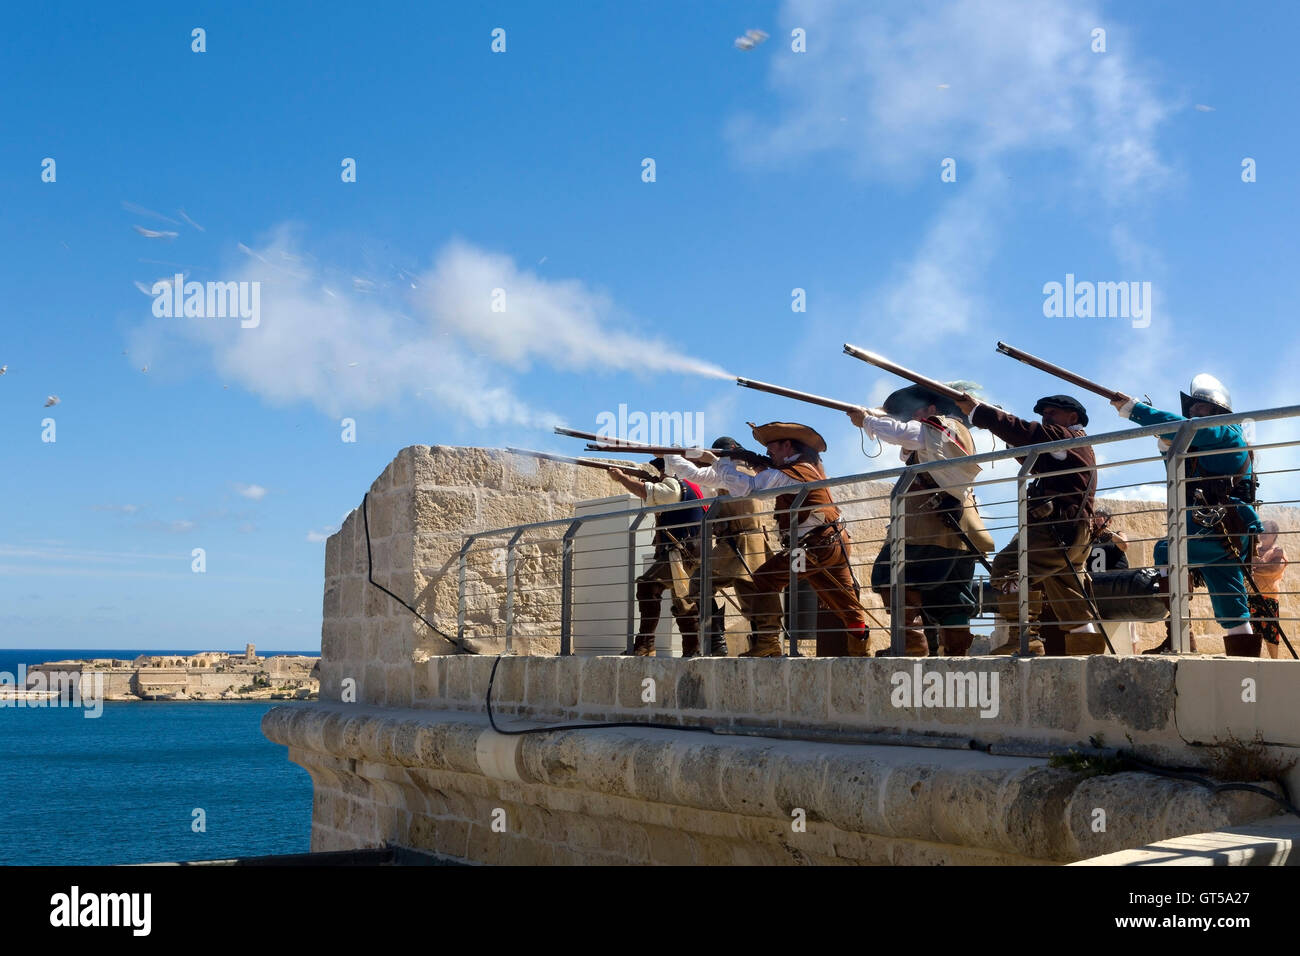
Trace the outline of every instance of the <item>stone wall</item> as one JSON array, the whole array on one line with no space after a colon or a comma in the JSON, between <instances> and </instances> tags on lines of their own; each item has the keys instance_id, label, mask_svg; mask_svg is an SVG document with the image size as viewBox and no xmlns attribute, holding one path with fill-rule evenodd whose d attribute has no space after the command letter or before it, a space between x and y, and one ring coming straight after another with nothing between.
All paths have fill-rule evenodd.
<instances>
[{"instance_id":1,"label":"stone wall","mask_svg":"<svg viewBox=\"0 0 1300 956\"><path fill-rule=\"evenodd\" d=\"M1242 661L1092 658L1011 660L790 659L760 660L442 656L411 668L410 705L380 707L340 704L274 709L264 718L263 731L314 777L313 851L398 844L475 862L860 863L984 863L1067 862L1273 816L1277 805L1255 794L1214 792L1188 781L1131 772L1096 777L1047 766L1047 752L1094 742L1122 747L1161 765L1210 767L1209 742L1260 734L1282 761L1300 754L1293 704L1300 689L1300 664ZM895 705L899 674L910 680L919 668L926 674L997 674L996 715L968 706ZM508 736L492 731L483 708L490 679L497 726L513 730L572 721L654 723L665 728L614 728ZM1256 682L1254 700L1241 700L1246 677ZM1096 830L1097 809L1105 813L1105 829ZM1288 784L1300 789L1300 772L1293 771ZM791 827L797 809L807 829Z\"/></svg>"},{"instance_id":2,"label":"stone wall","mask_svg":"<svg viewBox=\"0 0 1300 956\"><path fill-rule=\"evenodd\" d=\"M521 540L515 646L515 657L461 655L396 601L368 583L363 515L355 510L326 546L321 704L268 711L262 728L314 777L312 848L322 850L396 843L475 862L1023 863L1069 861L1270 816L1276 806L1257 794L1217 793L1193 783L1138 772L1092 777L1046 766L1046 753L1079 746L1123 746L1150 763L1208 767L1216 740L1261 737L1270 757L1284 761L1300 751L1293 702L1300 697L1300 662L1092 657L1067 659L709 659L558 657L559 530ZM618 492L602 472L523 460L486 450L418 446L404 449L372 486L368 509L375 578L454 637L457 626L457 556L464 534L572 516L574 503ZM506 541L493 537L476 548L467 577L466 644L489 655L502 647ZM922 680L918 669L953 688L969 678L998 688L995 712L984 716L967 704L898 703L899 679ZM884 486L838 488L837 499L874 498L848 506L864 576L884 531ZM489 728L483 704L495 665L492 698L498 721L517 729L569 721L656 723L660 726L505 735ZM1100 808L1112 823L1100 832L1091 824ZM1142 538L1142 518L1133 516L1126 530ZM1292 768L1287 783L1300 790L1300 771ZM1138 564L1151 544L1137 541Z\"/></svg>"},{"instance_id":3,"label":"stone wall","mask_svg":"<svg viewBox=\"0 0 1300 956\"><path fill-rule=\"evenodd\" d=\"M509 455L504 451L440 446L414 446L403 449L369 489L369 526L374 580L413 606L451 637L457 636L458 554L466 533L572 517L574 502L617 494L621 489L605 472ZM413 660L458 652L391 597L368 585L365 523L359 506L326 543L321 672L323 695L337 699L343 679L355 680L359 701L383 700L389 673L404 673ZM520 543L514 648L516 653L553 654L559 649L558 598L561 531L533 535ZM503 648L505 601L505 538L485 538L468 564L466 636L468 646L488 654Z\"/></svg>"}]
</instances>

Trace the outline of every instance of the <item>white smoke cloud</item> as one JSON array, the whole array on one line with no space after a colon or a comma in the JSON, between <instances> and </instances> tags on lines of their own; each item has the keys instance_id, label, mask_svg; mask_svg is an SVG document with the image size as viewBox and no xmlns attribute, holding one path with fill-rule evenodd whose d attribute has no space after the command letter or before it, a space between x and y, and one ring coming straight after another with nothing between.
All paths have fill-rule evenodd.
<instances>
[{"instance_id":1,"label":"white smoke cloud","mask_svg":"<svg viewBox=\"0 0 1300 956\"><path fill-rule=\"evenodd\" d=\"M136 351L147 356L164 348L178 334L206 345L220 375L275 403L309 401L332 416L345 415L417 396L480 427L498 423L547 428L561 419L518 396L507 383L522 370L537 364L564 371L629 370L725 375L720 369L679 354L663 344L635 334L608 297L575 280L549 280L517 267L510 257L455 240L440 249L427 273L413 283L376 275L359 283L351 273L322 266L288 226L280 226L269 241L254 248L238 244L243 255L233 270L213 277L220 281L260 282L260 318L255 327L241 328L238 320L215 318L169 318L148 323L137 336ZM494 289L504 290L505 312L492 312Z\"/></svg>"},{"instance_id":2,"label":"white smoke cloud","mask_svg":"<svg viewBox=\"0 0 1300 956\"><path fill-rule=\"evenodd\" d=\"M579 371L593 369L666 371L727 376L721 369L680 354L662 342L649 340L618 328L622 318L609 298L577 281L545 279L530 271L518 269L510 256L487 252L456 239L441 249L433 268L419 279L419 307L437 326L454 331L505 364L524 369L536 361L554 368ZM493 309L494 293L497 297L499 312Z\"/></svg>"}]
</instances>

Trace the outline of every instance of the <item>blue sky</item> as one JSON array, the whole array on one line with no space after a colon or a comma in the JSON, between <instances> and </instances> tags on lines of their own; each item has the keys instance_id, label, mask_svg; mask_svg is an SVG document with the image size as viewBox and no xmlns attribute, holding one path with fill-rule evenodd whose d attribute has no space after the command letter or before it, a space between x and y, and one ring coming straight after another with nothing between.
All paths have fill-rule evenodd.
<instances>
[{"instance_id":1,"label":"blue sky","mask_svg":"<svg viewBox=\"0 0 1300 956\"><path fill-rule=\"evenodd\" d=\"M0 44L1 100L0 241L5 319L0 331L0 431L7 463L0 473L0 646L318 647L324 539L401 446L412 444L521 445L571 451L542 426L593 427L602 410L703 411L706 432L743 435L743 421L803 417L828 436L832 475L869 469L846 422L694 372L702 366L866 402L901 384L838 354L848 340L943 378L975 379L1002 405L1024 412L1058 384L993 353L1000 338L1170 406L1195 371L1218 373L1242 410L1294 402L1293 265L1297 258L1295 8L1192 3L788 3L531 5L136 5L128 10L15 8ZM262 282L260 326L241 330L238 319L156 318L144 286L180 271L193 281ZM1045 319L1043 286L1070 273L1082 280L1151 282L1155 306L1147 329L1120 318ZM731 43L750 27L772 36L749 53ZM1120 425L1096 398L1093 432ZM489 311L490 289L506 289L507 312ZM357 442L341 442L341 418L357 420ZM206 549L207 573L190 573L194 547ZM340 181L342 158L356 159L357 182ZM206 53L191 52L192 28L206 29ZM791 312L792 289L806 289L807 312ZM1257 182L1241 182L1243 158L1257 161ZM506 52L490 51L493 28L506 29ZM957 182L941 182L941 162L956 160ZM1095 27L1106 29L1106 53L1090 50ZM56 420L56 442L41 441L43 418ZM791 51L793 29L806 32L806 53ZM655 159L656 182L642 181L643 158ZM41 181L44 158L56 160L56 181Z\"/></svg>"}]
</instances>

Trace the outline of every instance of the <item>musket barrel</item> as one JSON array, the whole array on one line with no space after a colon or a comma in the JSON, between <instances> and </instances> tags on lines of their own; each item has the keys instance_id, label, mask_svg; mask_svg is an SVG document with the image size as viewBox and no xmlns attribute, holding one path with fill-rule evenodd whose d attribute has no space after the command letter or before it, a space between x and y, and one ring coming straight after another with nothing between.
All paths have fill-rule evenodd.
<instances>
[{"instance_id":1,"label":"musket barrel","mask_svg":"<svg viewBox=\"0 0 1300 956\"><path fill-rule=\"evenodd\" d=\"M844 353L899 376L943 396L953 400L961 398L963 393L943 383L920 374L888 360L877 354L846 343L843 347Z\"/></svg>"},{"instance_id":2,"label":"musket barrel","mask_svg":"<svg viewBox=\"0 0 1300 956\"><path fill-rule=\"evenodd\" d=\"M846 402L746 378L737 378L736 381L739 386L745 387L840 411L848 412L860 407L854 403Z\"/></svg>"},{"instance_id":3,"label":"musket barrel","mask_svg":"<svg viewBox=\"0 0 1300 956\"><path fill-rule=\"evenodd\" d=\"M638 444L634 445L617 445L590 443L584 449L588 451L603 452L617 452L641 454L649 454L657 457L667 455L676 455L680 456L697 455L703 449L678 446L658 446Z\"/></svg>"},{"instance_id":4,"label":"musket barrel","mask_svg":"<svg viewBox=\"0 0 1300 956\"><path fill-rule=\"evenodd\" d=\"M607 441L606 437L593 433L569 429L561 427L554 427L554 433L563 436L583 439L591 441Z\"/></svg>"},{"instance_id":5,"label":"musket barrel","mask_svg":"<svg viewBox=\"0 0 1300 956\"><path fill-rule=\"evenodd\" d=\"M996 347L997 351L1014 359L1069 382L1079 387L1095 393L1112 401L1122 397L1121 393L1010 345L999 340Z\"/></svg>"},{"instance_id":6,"label":"musket barrel","mask_svg":"<svg viewBox=\"0 0 1300 956\"><path fill-rule=\"evenodd\" d=\"M636 469L623 468L613 463L566 456L523 449L509 447L505 450L510 453L561 463L594 468L599 468L607 471L611 468L619 467L627 474L648 480L652 477L649 473ZM628 450L626 449L613 449L617 450Z\"/></svg>"}]
</instances>

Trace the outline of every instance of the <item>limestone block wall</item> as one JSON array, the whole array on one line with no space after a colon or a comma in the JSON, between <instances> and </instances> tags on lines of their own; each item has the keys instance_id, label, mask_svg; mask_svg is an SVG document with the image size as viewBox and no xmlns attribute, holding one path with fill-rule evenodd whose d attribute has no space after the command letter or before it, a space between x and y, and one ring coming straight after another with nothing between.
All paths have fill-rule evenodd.
<instances>
[{"instance_id":1,"label":"limestone block wall","mask_svg":"<svg viewBox=\"0 0 1300 956\"><path fill-rule=\"evenodd\" d=\"M1300 738L1289 715L1300 667L1256 662L1088 659L1026 660L700 660L595 657L501 658L493 686L494 714L504 730L565 720L654 722L681 729L616 728L506 736L491 730L482 706L494 661L465 656L430 658L414 677L414 708L329 704L271 710L262 729L314 777L313 851L397 844L482 863L893 864L1066 862L1273 816L1277 805L1254 793L1214 792L1188 781L1131 772L1093 777L1050 767L1035 750L1098 736L1154 760L1184 765L1203 759L1197 747L1233 727L1243 737L1258 729L1282 755L1300 753ZM895 673L954 673L961 665L999 676L997 714L985 719L971 706L894 706ZM1239 700L1242 675L1259 678L1259 699L1248 706ZM1105 812L1105 829L1095 828L1098 808Z\"/></svg>"},{"instance_id":2,"label":"limestone block wall","mask_svg":"<svg viewBox=\"0 0 1300 956\"><path fill-rule=\"evenodd\" d=\"M465 533L572 517L574 502L617 494L621 489L603 471L511 456L503 451L442 446L413 446L403 449L369 488L369 521L374 580L416 607L448 635L457 636L458 555ZM358 701L399 700L412 660L457 652L393 599L367 584L367 556L363 517L359 506L326 542L321 671L321 699L339 699L343 679L355 680ZM520 542L514 649L517 653L554 654L559 648L560 534L534 535ZM489 654L503 646L505 607L505 539L489 538L471 558L467 578L467 644ZM396 698L390 694L389 677L398 674Z\"/></svg>"}]
</instances>

